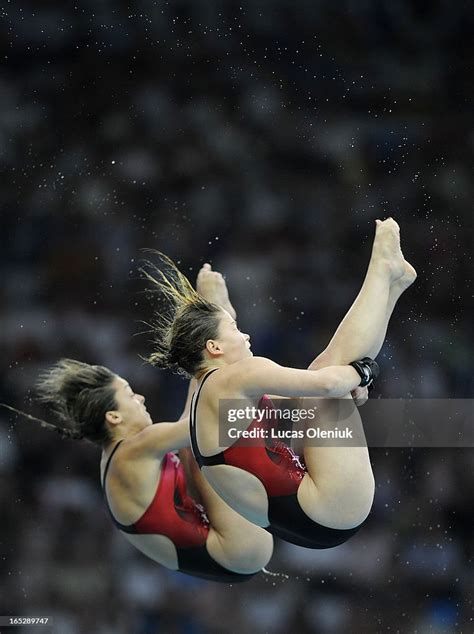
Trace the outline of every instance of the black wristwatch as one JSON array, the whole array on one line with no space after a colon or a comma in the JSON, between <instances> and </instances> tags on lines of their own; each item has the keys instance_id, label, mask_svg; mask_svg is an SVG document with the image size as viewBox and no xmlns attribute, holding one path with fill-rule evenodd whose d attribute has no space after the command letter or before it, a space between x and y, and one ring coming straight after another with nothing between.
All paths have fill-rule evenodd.
<instances>
[{"instance_id":1,"label":"black wristwatch","mask_svg":"<svg viewBox=\"0 0 474 634\"><path fill-rule=\"evenodd\" d=\"M377 363L372 359L368 357L353 362L348 364L355 368L361 378L360 387L370 386L374 380L379 376L379 367Z\"/></svg>"}]
</instances>

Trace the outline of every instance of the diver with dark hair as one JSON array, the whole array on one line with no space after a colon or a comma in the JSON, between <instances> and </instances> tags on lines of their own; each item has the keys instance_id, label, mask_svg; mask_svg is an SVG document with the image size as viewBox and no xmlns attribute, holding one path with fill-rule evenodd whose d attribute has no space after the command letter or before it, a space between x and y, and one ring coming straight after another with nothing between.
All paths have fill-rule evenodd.
<instances>
[{"instance_id":1,"label":"diver with dark hair","mask_svg":"<svg viewBox=\"0 0 474 634\"><path fill-rule=\"evenodd\" d=\"M196 383L191 381L187 403L178 422L153 424L145 404L145 397L135 392L127 381L106 367L64 358L42 374L37 385L39 399L51 407L61 422L57 425L7 407L68 438L79 440L84 439L101 447L101 481L107 506L114 524L136 548L152 559L168 568L206 579L226 583L245 581L257 574L270 560L274 541L269 533L244 519L221 499L201 474L189 448L189 402ZM197 287L204 296L233 312L228 296L225 282L220 273L212 271L209 264L204 264L198 276Z\"/></svg>"}]
</instances>

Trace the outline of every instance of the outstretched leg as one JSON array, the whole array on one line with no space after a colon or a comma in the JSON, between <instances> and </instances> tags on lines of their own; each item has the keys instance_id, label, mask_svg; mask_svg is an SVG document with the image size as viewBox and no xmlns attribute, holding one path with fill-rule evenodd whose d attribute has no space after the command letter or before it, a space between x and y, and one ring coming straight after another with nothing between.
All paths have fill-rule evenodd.
<instances>
[{"instance_id":1,"label":"outstretched leg","mask_svg":"<svg viewBox=\"0 0 474 634\"><path fill-rule=\"evenodd\" d=\"M416 277L416 272L410 264L405 261L400 246L399 225L391 218L382 222L377 220L376 233L368 269L363 285L356 299L336 331L328 346L311 364L308 369L316 370L329 365L346 364L366 356L375 358L383 345L390 317L401 294L412 284Z\"/></svg>"},{"instance_id":2,"label":"outstretched leg","mask_svg":"<svg viewBox=\"0 0 474 634\"><path fill-rule=\"evenodd\" d=\"M366 518L372 505L375 487L364 431L359 413L350 395L343 399L320 399L319 407L318 426L329 429L351 427L359 446L319 447L305 445L304 456L308 471L298 490L298 500L305 513L315 521L325 526L340 529L354 528ZM399 227L393 219L382 222L378 221L371 260L361 291L327 347L312 363L308 368L315 370L331 365L346 364L366 356L376 357L384 341L390 317L400 296L416 278L416 273L412 266L404 260L400 245Z\"/></svg>"}]
</instances>

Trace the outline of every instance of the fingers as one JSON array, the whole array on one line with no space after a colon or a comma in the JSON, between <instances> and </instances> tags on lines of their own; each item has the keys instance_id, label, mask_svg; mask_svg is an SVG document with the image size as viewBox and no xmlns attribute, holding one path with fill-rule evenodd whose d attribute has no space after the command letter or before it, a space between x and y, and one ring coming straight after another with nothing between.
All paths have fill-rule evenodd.
<instances>
[{"instance_id":1,"label":"fingers","mask_svg":"<svg viewBox=\"0 0 474 634\"><path fill-rule=\"evenodd\" d=\"M356 398L358 399L353 399L356 406L357 407L359 408L363 406L368 400L368 398Z\"/></svg>"},{"instance_id":2,"label":"fingers","mask_svg":"<svg viewBox=\"0 0 474 634\"><path fill-rule=\"evenodd\" d=\"M354 389L356 390L351 391L351 394L355 403L357 407L360 407L366 403L368 399L368 388L366 387L358 387Z\"/></svg>"}]
</instances>

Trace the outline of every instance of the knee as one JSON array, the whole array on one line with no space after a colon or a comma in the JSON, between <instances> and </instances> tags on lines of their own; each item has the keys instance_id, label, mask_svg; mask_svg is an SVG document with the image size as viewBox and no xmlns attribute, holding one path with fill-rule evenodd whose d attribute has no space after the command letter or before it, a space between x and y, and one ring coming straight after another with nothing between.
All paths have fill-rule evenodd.
<instances>
[{"instance_id":1,"label":"knee","mask_svg":"<svg viewBox=\"0 0 474 634\"><path fill-rule=\"evenodd\" d=\"M354 525L357 525L361 523L366 519L370 512L373 504L375 491L375 484L373 475L372 473L365 478L357 497L352 508L353 520Z\"/></svg>"},{"instance_id":2,"label":"knee","mask_svg":"<svg viewBox=\"0 0 474 634\"><path fill-rule=\"evenodd\" d=\"M345 478L337 482L332 481L318 484L308 481L305 489L300 485L301 491L298 491L298 497L301 507L312 520L326 526L337 529L351 529L362 524L369 514L373 503L375 488L375 482L372 472L369 468L364 474L359 473L350 478Z\"/></svg>"},{"instance_id":3,"label":"knee","mask_svg":"<svg viewBox=\"0 0 474 634\"><path fill-rule=\"evenodd\" d=\"M225 552L227 561L230 568L242 574L249 574L257 572L267 565L271 558L273 551L273 538L267 531L256 526L256 531L251 530L242 535L238 542L234 540L230 541L225 547Z\"/></svg>"},{"instance_id":4,"label":"knee","mask_svg":"<svg viewBox=\"0 0 474 634\"><path fill-rule=\"evenodd\" d=\"M341 514L341 519L344 523L344 528L353 528L364 522L371 510L373 504L375 489L375 484L373 474L371 473L364 476L359 482L359 486L353 487L349 486L344 493L341 492L340 498L344 499L344 510Z\"/></svg>"}]
</instances>

